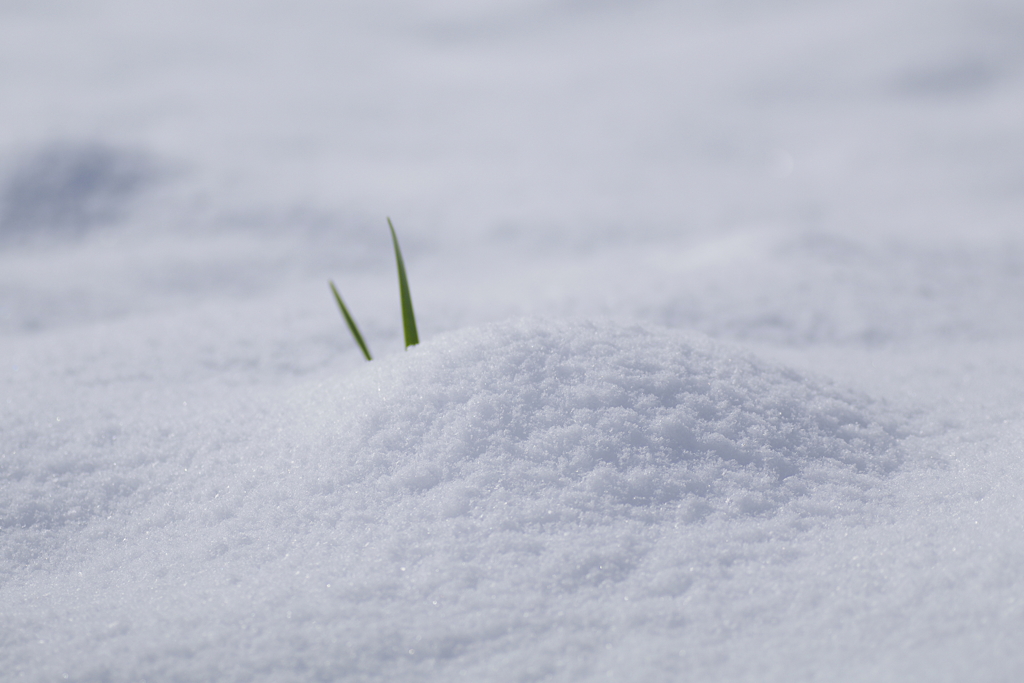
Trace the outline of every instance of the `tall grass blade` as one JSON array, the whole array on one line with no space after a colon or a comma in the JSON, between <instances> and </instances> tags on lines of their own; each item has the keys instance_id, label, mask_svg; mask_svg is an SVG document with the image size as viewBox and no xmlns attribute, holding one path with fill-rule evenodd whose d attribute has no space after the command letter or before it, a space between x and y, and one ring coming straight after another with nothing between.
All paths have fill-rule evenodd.
<instances>
[{"instance_id":1,"label":"tall grass blade","mask_svg":"<svg viewBox=\"0 0 1024 683\"><path fill-rule=\"evenodd\" d=\"M387 218L394 246L398 272L405 343L406 348L419 343L414 313L404 263L395 231L390 218Z\"/></svg>"},{"instance_id":2,"label":"tall grass blade","mask_svg":"<svg viewBox=\"0 0 1024 683\"><path fill-rule=\"evenodd\" d=\"M330 287L343 316L352 334L362 351L368 361L373 359L354 320L350 314L333 282L329 281Z\"/></svg>"}]
</instances>

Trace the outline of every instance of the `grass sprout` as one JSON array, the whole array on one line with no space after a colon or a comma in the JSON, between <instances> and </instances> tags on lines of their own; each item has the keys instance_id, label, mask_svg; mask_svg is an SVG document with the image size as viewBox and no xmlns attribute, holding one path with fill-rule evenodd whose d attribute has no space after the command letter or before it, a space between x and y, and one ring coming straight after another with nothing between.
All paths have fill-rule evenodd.
<instances>
[{"instance_id":1,"label":"grass sprout","mask_svg":"<svg viewBox=\"0 0 1024 683\"><path fill-rule=\"evenodd\" d=\"M405 344L406 348L419 343L414 313L404 263L395 231L391 219L387 219L394 247L398 273Z\"/></svg>"},{"instance_id":2,"label":"grass sprout","mask_svg":"<svg viewBox=\"0 0 1024 683\"><path fill-rule=\"evenodd\" d=\"M403 259L396 234L391 219L387 218L394 248L398 274L404 336L405 348L419 343L418 335L409 286ZM329 280L329 285L338 306L351 333L368 361L372 360L371 354L353 318L345 304L335 284Z\"/></svg>"},{"instance_id":3,"label":"grass sprout","mask_svg":"<svg viewBox=\"0 0 1024 683\"><path fill-rule=\"evenodd\" d=\"M373 360L370 352L354 320L343 301L333 281L328 282L338 305L350 331L361 349L364 355L368 361Z\"/></svg>"}]
</instances>

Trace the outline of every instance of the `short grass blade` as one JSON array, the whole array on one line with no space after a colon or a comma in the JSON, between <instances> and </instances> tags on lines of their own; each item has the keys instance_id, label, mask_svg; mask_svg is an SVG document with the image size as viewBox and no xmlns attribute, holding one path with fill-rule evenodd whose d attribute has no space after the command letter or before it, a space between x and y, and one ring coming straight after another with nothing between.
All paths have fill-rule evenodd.
<instances>
[{"instance_id":1,"label":"short grass blade","mask_svg":"<svg viewBox=\"0 0 1024 683\"><path fill-rule=\"evenodd\" d=\"M354 320L350 314L333 282L329 281L330 287L343 316L352 334L362 351L368 361L373 359Z\"/></svg>"},{"instance_id":2,"label":"short grass blade","mask_svg":"<svg viewBox=\"0 0 1024 683\"><path fill-rule=\"evenodd\" d=\"M387 218L394 246L398 272L405 343L406 348L419 343L414 313L404 263L395 231L390 218Z\"/></svg>"}]
</instances>

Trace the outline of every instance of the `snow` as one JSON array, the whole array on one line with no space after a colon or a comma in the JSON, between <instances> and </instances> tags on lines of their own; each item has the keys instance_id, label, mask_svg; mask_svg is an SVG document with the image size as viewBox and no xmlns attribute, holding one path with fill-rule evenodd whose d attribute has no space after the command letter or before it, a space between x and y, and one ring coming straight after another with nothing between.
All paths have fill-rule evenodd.
<instances>
[{"instance_id":1,"label":"snow","mask_svg":"<svg viewBox=\"0 0 1024 683\"><path fill-rule=\"evenodd\" d=\"M1024 232L1024 132L1024 15L1013 1L583 3L558 1L326 3L0 0L0 538L0 678L6 681L285 680L426 681L1014 681L1024 676L1024 461ZM404 352L387 215L401 238L423 343ZM336 281L376 357L367 364L345 328L325 282Z\"/></svg>"}]
</instances>

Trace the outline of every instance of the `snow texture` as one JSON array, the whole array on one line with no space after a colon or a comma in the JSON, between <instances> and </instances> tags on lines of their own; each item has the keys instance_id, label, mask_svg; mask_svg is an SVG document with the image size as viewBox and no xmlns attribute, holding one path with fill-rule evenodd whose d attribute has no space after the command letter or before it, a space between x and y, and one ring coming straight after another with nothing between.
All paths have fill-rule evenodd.
<instances>
[{"instance_id":1,"label":"snow texture","mask_svg":"<svg viewBox=\"0 0 1024 683\"><path fill-rule=\"evenodd\" d=\"M0 0L0 681L225 681L622 682L1006 682L1024 680L1024 166L1024 15L1017 0L625 2L552 0L325 2L318 0ZM404 351L388 215L402 243L423 343ZM335 308L326 280L337 282L376 358L366 364Z\"/></svg>"},{"instance_id":2,"label":"snow texture","mask_svg":"<svg viewBox=\"0 0 1024 683\"><path fill-rule=\"evenodd\" d=\"M638 637L628 620L648 610L658 618L640 628L660 643L687 629L687 609L677 603L745 555L729 537L740 527L748 544L781 543L882 499L899 461L899 437L881 405L696 336L603 324L527 320L466 329L337 379L294 389L285 404L263 404L213 442L166 433L140 437L106 424L96 432L44 439L29 425L8 435L24 450L5 459L7 481L17 481L4 511L8 564L45 568L59 575L64 588L50 594L45 619L56 622L36 646L24 636L40 630L38 595L7 594L11 649L45 651L46 642L102 633L103 663L92 648L49 659L44 676L77 669L84 678L184 679L286 675L309 647L322 652L311 673L320 678L537 676L558 666L543 644L554 634L580 656L612 633ZM101 552L59 559L60 545L43 555L37 536L43 531L73 545L86 544ZM584 658L571 666L576 675L594 674L601 662ZM119 604L96 603L116 580ZM203 629L189 628L198 603L202 604ZM524 661L508 655L524 648L540 651ZM246 435L240 426L257 423L260 428Z\"/></svg>"}]
</instances>

